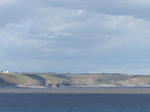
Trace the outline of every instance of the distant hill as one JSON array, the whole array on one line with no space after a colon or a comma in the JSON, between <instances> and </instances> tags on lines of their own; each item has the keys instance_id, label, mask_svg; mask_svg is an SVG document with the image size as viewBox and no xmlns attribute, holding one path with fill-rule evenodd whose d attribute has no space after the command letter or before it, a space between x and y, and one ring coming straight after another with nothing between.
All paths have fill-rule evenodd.
<instances>
[{"instance_id":1,"label":"distant hill","mask_svg":"<svg viewBox=\"0 0 150 112\"><path fill-rule=\"evenodd\" d=\"M20 87L68 87L66 86L75 87L90 87L109 86L150 86L150 75L131 75L113 74L73 74L57 74L51 73L47 74L29 73L15 74L17 73L0 73L0 86Z\"/></svg>"}]
</instances>

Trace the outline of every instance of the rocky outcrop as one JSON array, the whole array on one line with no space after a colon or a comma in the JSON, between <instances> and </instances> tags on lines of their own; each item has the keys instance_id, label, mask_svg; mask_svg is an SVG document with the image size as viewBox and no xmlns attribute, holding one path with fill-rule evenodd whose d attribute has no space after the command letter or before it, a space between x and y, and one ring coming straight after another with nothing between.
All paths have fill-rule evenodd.
<instances>
[{"instance_id":1,"label":"rocky outcrop","mask_svg":"<svg viewBox=\"0 0 150 112\"><path fill-rule=\"evenodd\" d=\"M75 79L71 80L71 85L74 86L95 86L96 85L95 81L91 78L87 78L89 79Z\"/></svg>"},{"instance_id":2,"label":"rocky outcrop","mask_svg":"<svg viewBox=\"0 0 150 112\"><path fill-rule=\"evenodd\" d=\"M57 81L56 79L50 79L52 78L47 79L37 75L33 75L34 74L30 75L25 75L35 80L31 82L33 83L28 84L28 86L37 86L54 87L92 87L106 86L108 85L109 86L113 85L118 86L145 86L150 85L150 77L146 78L140 78L139 76L129 75L112 75L104 76L92 77L84 75L84 78L83 76L81 77L80 75L76 77L70 77L59 75L55 77L57 77Z\"/></svg>"},{"instance_id":3,"label":"rocky outcrop","mask_svg":"<svg viewBox=\"0 0 150 112\"><path fill-rule=\"evenodd\" d=\"M150 78L132 78L134 79L130 79L125 81L119 81L113 82L110 84L113 84L119 86L146 86L150 85Z\"/></svg>"},{"instance_id":4,"label":"rocky outcrop","mask_svg":"<svg viewBox=\"0 0 150 112\"><path fill-rule=\"evenodd\" d=\"M61 82L47 81L46 84L47 87L65 87L69 86L74 87L87 86L95 86L96 84L94 80L90 78L86 79L76 79L66 80L62 80Z\"/></svg>"}]
</instances>

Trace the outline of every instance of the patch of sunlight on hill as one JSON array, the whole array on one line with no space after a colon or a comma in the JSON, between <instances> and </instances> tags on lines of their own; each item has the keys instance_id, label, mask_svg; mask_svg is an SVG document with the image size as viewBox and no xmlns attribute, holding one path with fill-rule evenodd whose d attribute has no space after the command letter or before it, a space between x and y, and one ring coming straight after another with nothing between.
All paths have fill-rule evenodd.
<instances>
[{"instance_id":1,"label":"patch of sunlight on hill","mask_svg":"<svg viewBox=\"0 0 150 112\"><path fill-rule=\"evenodd\" d=\"M44 78L44 79L48 81L59 82L63 81L63 79L61 78L49 75L38 75L40 76Z\"/></svg>"},{"instance_id":2,"label":"patch of sunlight on hill","mask_svg":"<svg viewBox=\"0 0 150 112\"><path fill-rule=\"evenodd\" d=\"M7 82L12 83L17 85L24 84L28 83L29 82L33 80L29 77L25 76L21 74L9 73L0 73L0 78Z\"/></svg>"}]
</instances>

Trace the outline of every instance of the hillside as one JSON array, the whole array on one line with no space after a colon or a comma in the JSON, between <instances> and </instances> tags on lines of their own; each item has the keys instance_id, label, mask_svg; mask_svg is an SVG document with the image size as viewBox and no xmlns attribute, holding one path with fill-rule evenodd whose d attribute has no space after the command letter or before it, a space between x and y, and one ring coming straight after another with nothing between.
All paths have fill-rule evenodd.
<instances>
[{"instance_id":1,"label":"hillside","mask_svg":"<svg viewBox=\"0 0 150 112\"><path fill-rule=\"evenodd\" d=\"M75 87L90 87L109 86L150 86L150 75L131 75L111 74L107 75L99 74L96 75L92 74L47 74L29 73L16 74L14 73L0 73L0 86L4 86L19 87L68 87L66 86Z\"/></svg>"}]
</instances>

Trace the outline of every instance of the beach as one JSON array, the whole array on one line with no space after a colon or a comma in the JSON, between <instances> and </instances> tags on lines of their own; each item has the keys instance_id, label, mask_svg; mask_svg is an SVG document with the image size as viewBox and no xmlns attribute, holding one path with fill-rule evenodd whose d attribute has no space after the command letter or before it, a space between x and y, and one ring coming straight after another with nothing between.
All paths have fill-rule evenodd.
<instances>
[{"instance_id":1,"label":"beach","mask_svg":"<svg viewBox=\"0 0 150 112\"><path fill-rule=\"evenodd\" d=\"M0 93L81 93L94 94L92 93L99 94L150 94L150 88L148 87L62 87L58 88L0 88Z\"/></svg>"}]
</instances>

